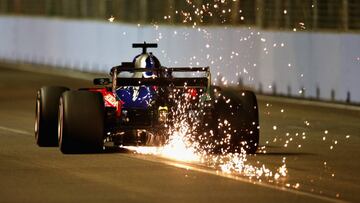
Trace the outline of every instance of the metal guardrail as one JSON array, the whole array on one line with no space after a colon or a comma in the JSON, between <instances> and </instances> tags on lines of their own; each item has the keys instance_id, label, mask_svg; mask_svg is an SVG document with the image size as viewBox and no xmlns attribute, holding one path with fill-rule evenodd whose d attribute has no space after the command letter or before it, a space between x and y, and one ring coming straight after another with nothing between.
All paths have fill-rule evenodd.
<instances>
[{"instance_id":1,"label":"metal guardrail","mask_svg":"<svg viewBox=\"0 0 360 203\"><path fill-rule=\"evenodd\" d=\"M112 16L119 22L137 23L178 24L195 25L215 25L256 26L265 29L275 29L305 31L317 31L322 30L342 32L360 30L360 0L234 0L150 0L0 0L0 13L10 15L29 15L70 18L83 19L97 19L106 20Z\"/></svg>"}]
</instances>

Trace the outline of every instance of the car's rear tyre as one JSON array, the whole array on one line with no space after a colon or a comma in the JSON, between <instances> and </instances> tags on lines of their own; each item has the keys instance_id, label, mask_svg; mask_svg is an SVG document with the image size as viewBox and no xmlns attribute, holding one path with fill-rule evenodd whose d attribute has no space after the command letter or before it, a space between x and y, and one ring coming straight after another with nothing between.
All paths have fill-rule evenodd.
<instances>
[{"instance_id":1,"label":"car's rear tyre","mask_svg":"<svg viewBox=\"0 0 360 203\"><path fill-rule=\"evenodd\" d=\"M66 154L79 153L97 153L102 151L104 142L104 114L105 110L103 98L101 93L84 91L69 91L64 93L60 99L59 110L59 118L58 131L59 147L61 151Z\"/></svg>"},{"instance_id":2,"label":"car's rear tyre","mask_svg":"<svg viewBox=\"0 0 360 203\"><path fill-rule=\"evenodd\" d=\"M214 104L213 119L216 119L216 123L217 141L223 143L220 146L222 152L241 152L241 148L250 154L254 154L257 150L259 143L259 121L257 100L255 94L251 91L243 90L239 92L239 91L224 89L217 92L221 93L214 97L217 102Z\"/></svg>"},{"instance_id":3,"label":"car's rear tyre","mask_svg":"<svg viewBox=\"0 0 360 203\"><path fill-rule=\"evenodd\" d=\"M43 147L53 147L58 145L58 138L57 134L58 130L57 125L58 127L58 113L59 99L63 92L70 90L66 87L46 86L40 88L37 92L36 102L35 121L35 139L38 146Z\"/></svg>"}]
</instances>

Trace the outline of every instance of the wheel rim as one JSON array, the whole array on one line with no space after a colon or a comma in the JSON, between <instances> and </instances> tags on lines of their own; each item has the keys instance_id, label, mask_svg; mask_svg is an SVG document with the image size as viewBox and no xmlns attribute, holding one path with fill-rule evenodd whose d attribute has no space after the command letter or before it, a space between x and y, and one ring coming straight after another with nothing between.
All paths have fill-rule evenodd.
<instances>
[{"instance_id":1,"label":"wheel rim","mask_svg":"<svg viewBox=\"0 0 360 203\"><path fill-rule=\"evenodd\" d=\"M40 95L38 91L36 102L36 106L35 123L34 129L35 133L35 138L37 142L39 137L40 121L40 112L41 108Z\"/></svg>"},{"instance_id":2,"label":"wheel rim","mask_svg":"<svg viewBox=\"0 0 360 203\"><path fill-rule=\"evenodd\" d=\"M61 97L59 104L59 109L58 124L58 137L59 147L61 148L62 143L63 131L63 101Z\"/></svg>"}]
</instances>

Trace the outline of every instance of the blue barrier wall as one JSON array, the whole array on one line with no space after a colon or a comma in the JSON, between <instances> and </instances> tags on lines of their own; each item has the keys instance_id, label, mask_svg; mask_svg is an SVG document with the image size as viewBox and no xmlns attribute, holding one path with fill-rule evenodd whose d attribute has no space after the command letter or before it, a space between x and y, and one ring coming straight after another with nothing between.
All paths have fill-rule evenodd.
<instances>
[{"instance_id":1,"label":"blue barrier wall","mask_svg":"<svg viewBox=\"0 0 360 203\"><path fill-rule=\"evenodd\" d=\"M176 26L155 25L139 25L92 21L3 16L2 16L0 16L0 59L7 60L34 63L92 71L102 71L107 72L109 68L124 61L130 61L141 50L131 49L131 43L145 41L158 43L160 48L152 50L159 58L164 66L210 66L213 74L213 79L216 83L223 77L222 83L235 85L241 77L244 84L249 85L264 92L270 93L274 91L284 94L291 93L292 96L299 96L303 93L307 97L317 97L316 89L320 90L320 99L331 99L331 92L334 91L336 100L342 101L346 99L347 92L351 92L351 101L360 102L360 91L358 91L360 71L360 35L348 33L324 33L263 31L255 28L235 27L202 27L196 28Z\"/></svg>"}]
</instances>

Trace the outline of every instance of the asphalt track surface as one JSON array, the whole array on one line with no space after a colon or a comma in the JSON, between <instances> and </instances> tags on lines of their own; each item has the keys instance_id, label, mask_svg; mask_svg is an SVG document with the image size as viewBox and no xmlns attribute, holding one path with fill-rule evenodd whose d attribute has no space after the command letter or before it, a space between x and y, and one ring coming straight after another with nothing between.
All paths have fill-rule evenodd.
<instances>
[{"instance_id":1,"label":"asphalt track surface","mask_svg":"<svg viewBox=\"0 0 360 203\"><path fill-rule=\"evenodd\" d=\"M355 108L351 110L318 104L297 102L259 96L261 135L261 145L266 147L266 154L259 153L249 158L249 162L255 163L260 162L270 168L279 166L285 156L289 174L279 183L272 183L265 180L251 182L240 174L224 174L206 166L185 163L150 155L139 155L123 150L111 151L100 154L64 155L56 148L40 148L36 146L33 133L36 89L45 85L62 85L74 88L92 86L89 81L60 76L0 68L0 202L340 202L344 201L360 202L360 111ZM289 138L293 138L285 148L284 145Z\"/></svg>"}]
</instances>

